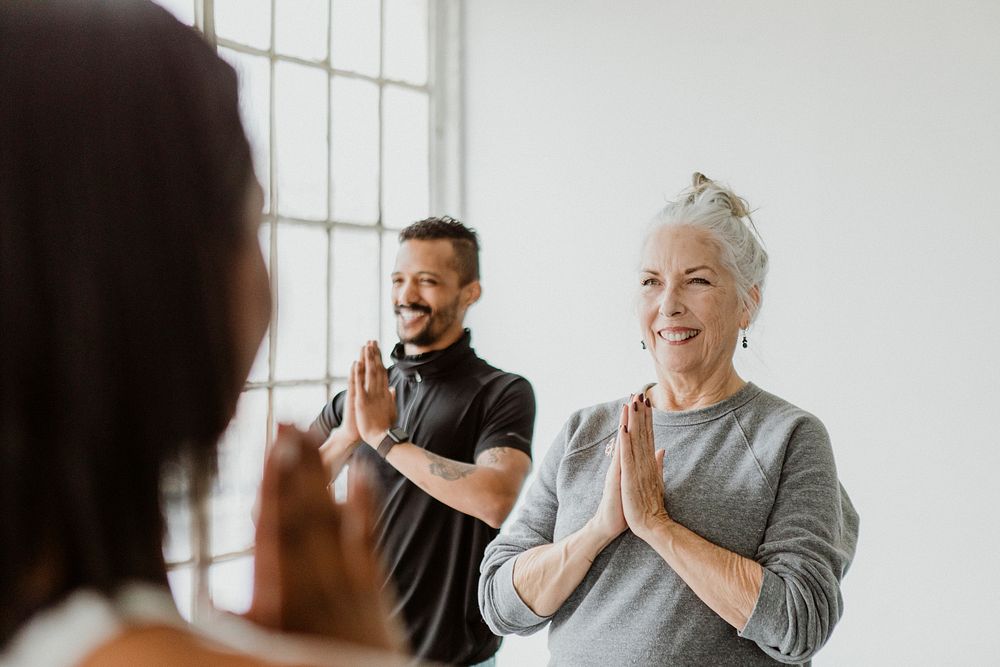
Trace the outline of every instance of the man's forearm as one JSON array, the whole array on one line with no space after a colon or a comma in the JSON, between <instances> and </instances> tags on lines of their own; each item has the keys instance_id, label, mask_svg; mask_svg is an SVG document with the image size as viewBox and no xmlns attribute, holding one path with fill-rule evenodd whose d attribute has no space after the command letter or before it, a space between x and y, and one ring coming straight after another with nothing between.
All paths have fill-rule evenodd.
<instances>
[{"instance_id":1,"label":"man's forearm","mask_svg":"<svg viewBox=\"0 0 1000 667\"><path fill-rule=\"evenodd\" d=\"M524 475L518 475L486 466L455 461L435 454L411 443L403 443L393 446L385 459L410 480L431 496L456 510L478 518L494 528L498 528L506 518L515 503Z\"/></svg>"},{"instance_id":2,"label":"man's forearm","mask_svg":"<svg viewBox=\"0 0 1000 667\"><path fill-rule=\"evenodd\" d=\"M600 535L588 523L584 528L555 543L537 546L517 556L513 568L513 582L515 590L528 607L537 615L546 617L555 613L583 580L597 555L615 538Z\"/></svg>"},{"instance_id":3,"label":"man's forearm","mask_svg":"<svg viewBox=\"0 0 1000 667\"><path fill-rule=\"evenodd\" d=\"M338 428L333 430L327 439L319 449L321 458L331 481L336 479L354 451L362 441L353 438Z\"/></svg>"}]
</instances>

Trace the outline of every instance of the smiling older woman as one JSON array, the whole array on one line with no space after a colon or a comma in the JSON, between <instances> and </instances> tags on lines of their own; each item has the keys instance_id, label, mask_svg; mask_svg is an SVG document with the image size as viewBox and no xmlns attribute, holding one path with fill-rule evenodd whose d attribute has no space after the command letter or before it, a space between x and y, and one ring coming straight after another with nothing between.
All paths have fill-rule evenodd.
<instances>
[{"instance_id":1,"label":"smiling older woman","mask_svg":"<svg viewBox=\"0 0 1000 667\"><path fill-rule=\"evenodd\" d=\"M482 568L479 604L490 627L500 634L531 634L551 622L549 645L553 665L733 665L806 664L828 639L843 610L840 584L857 546L858 517L838 479L828 434L816 417L740 378L733 365L734 349L759 310L768 258L755 236L744 201L729 190L696 173L694 186L660 213L644 244L639 275L639 319L645 348L651 353L657 382L628 397L575 412L549 450L517 520L487 548Z\"/></svg>"}]
</instances>

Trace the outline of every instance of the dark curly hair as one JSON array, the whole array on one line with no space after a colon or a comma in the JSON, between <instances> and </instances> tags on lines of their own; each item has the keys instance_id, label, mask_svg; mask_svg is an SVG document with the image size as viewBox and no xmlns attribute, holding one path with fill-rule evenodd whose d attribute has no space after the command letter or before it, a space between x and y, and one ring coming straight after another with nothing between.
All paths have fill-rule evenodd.
<instances>
[{"instance_id":1,"label":"dark curly hair","mask_svg":"<svg viewBox=\"0 0 1000 667\"><path fill-rule=\"evenodd\" d=\"M399 243L411 240L427 240L446 239L451 241L455 256L455 268L458 273L463 286L480 279L479 260L479 240L475 230L466 226L461 222L448 216L432 217L413 223L399 232Z\"/></svg>"}]
</instances>

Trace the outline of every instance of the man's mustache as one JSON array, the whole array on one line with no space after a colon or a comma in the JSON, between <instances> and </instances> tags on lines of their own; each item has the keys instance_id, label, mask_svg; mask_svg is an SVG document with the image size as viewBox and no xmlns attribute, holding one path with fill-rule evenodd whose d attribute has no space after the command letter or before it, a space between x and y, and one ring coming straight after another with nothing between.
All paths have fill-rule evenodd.
<instances>
[{"instance_id":1,"label":"man's mustache","mask_svg":"<svg viewBox=\"0 0 1000 667\"><path fill-rule=\"evenodd\" d=\"M426 314L430 314L432 312L430 307L422 305L412 304L400 304L393 307L394 313L399 316L401 309L405 308L411 310L422 312Z\"/></svg>"}]
</instances>

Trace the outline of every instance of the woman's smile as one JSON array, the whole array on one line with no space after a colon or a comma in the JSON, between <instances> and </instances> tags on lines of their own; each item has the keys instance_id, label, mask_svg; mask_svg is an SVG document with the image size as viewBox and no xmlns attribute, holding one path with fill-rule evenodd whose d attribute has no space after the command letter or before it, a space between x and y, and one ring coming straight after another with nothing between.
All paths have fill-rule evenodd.
<instances>
[{"instance_id":1,"label":"woman's smile","mask_svg":"<svg viewBox=\"0 0 1000 667\"><path fill-rule=\"evenodd\" d=\"M663 329L656 333L659 337L671 345L682 345L686 344L701 333L699 329L672 327Z\"/></svg>"}]
</instances>

